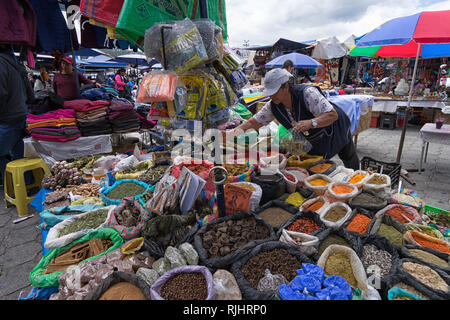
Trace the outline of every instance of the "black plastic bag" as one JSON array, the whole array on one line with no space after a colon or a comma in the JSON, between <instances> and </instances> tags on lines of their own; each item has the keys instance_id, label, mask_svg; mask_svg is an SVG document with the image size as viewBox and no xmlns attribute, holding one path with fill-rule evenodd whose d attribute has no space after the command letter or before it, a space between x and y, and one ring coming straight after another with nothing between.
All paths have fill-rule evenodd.
<instances>
[{"instance_id":1,"label":"black plastic bag","mask_svg":"<svg viewBox=\"0 0 450 320\"><path fill-rule=\"evenodd\" d=\"M232 264L242 256L246 255L253 247L261 243L271 240L275 240L275 233L272 227L261 218L253 213L243 212L238 212L231 215L216 219L210 223L203 226L195 235L193 245L199 256L200 264L204 265L212 270L219 269L225 269ZM203 244L203 235L215 225L224 221L233 220L241 220L249 217L254 217L260 225L262 225L268 229L269 233L269 237L265 239L255 240L249 242L239 249L221 258L216 258L210 257Z\"/></svg>"},{"instance_id":2,"label":"black plastic bag","mask_svg":"<svg viewBox=\"0 0 450 320\"><path fill-rule=\"evenodd\" d=\"M147 300L151 300L150 290L150 286L142 279L134 274L130 273L115 271L105 278L101 282L94 290L88 293L84 300L98 300L109 288L118 283L123 282L128 282L132 284L141 289L143 294Z\"/></svg>"},{"instance_id":3,"label":"black plastic bag","mask_svg":"<svg viewBox=\"0 0 450 320\"><path fill-rule=\"evenodd\" d=\"M380 194L370 190L363 190L360 194L352 198L348 201L349 206L353 209L357 208L361 208L375 213L384 208L389 204L388 200L380 196ZM358 202L358 197L362 194L366 194L380 199L380 204L374 204Z\"/></svg>"},{"instance_id":4,"label":"black plastic bag","mask_svg":"<svg viewBox=\"0 0 450 320\"><path fill-rule=\"evenodd\" d=\"M352 212L351 216L350 217L342 226L343 228L349 232L354 233L360 236L367 235L369 234L373 224L375 223L375 213L364 209L362 208L355 208ZM369 218L371 219L371 221L368 226L366 232L363 234L347 229L347 227L355 216L357 213L364 215Z\"/></svg>"},{"instance_id":5,"label":"black plastic bag","mask_svg":"<svg viewBox=\"0 0 450 320\"><path fill-rule=\"evenodd\" d=\"M310 175L319 174L328 175L332 173L336 170L337 166L335 162L331 160L323 159L308 165L306 168L306 169ZM332 164L332 166L326 170L322 172L317 172L311 171L311 168L322 163L327 163Z\"/></svg>"},{"instance_id":6,"label":"black plastic bag","mask_svg":"<svg viewBox=\"0 0 450 320\"><path fill-rule=\"evenodd\" d=\"M157 216L146 222L146 223L142 229L142 233L144 237L157 243L164 250L169 246L176 246L180 241L185 240L186 236L192 234L189 232L197 232L191 230L198 225L196 220L194 211L190 211L184 214L180 215L173 214Z\"/></svg>"},{"instance_id":7,"label":"black plastic bag","mask_svg":"<svg viewBox=\"0 0 450 320\"><path fill-rule=\"evenodd\" d=\"M262 196L260 202L261 206L272 200L274 200L280 197L285 193L286 189L286 183L283 176L280 174L273 175L257 175L251 177L251 182L256 184L260 186L262 190Z\"/></svg>"},{"instance_id":8,"label":"black plastic bag","mask_svg":"<svg viewBox=\"0 0 450 320\"><path fill-rule=\"evenodd\" d=\"M278 229L277 233L277 237L278 239L281 235L283 230L287 228L294 222L300 218L303 217L309 218L313 219L315 223L319 226L319 229L315 231L310 234L311 236L315 236L323 232L327 229L328 229L320 218L318 214L314 212L309 210L304 210L306 211L301 211L294 215L293 217L288 220Z\"/></svg>"},{"instance_id":9,"label":"black plastic bag","mask_svg":"<svg viewBox=\"0 0 450 320\"><path fill-rule=\"evenodd\" d=\"M408 262L420 264L428 267L435 271L450 287L450 275L439 268L427 266L426 264L417 259L413 259L403 258L405 259L400 259L399 273L402 273L411 277L416 281L418 287L420 286L425 288L436 295L448 300L450 299L450 295L449 291L445 292L441 290L437 289L435 289L423 283L409 273L403 268L403 264L404 262Z\"/></svg>"},{"instance_id":10,"label":"black plastic bag","mask_svg":"<svg viewBox=\"0 0 450 320\"><path fill-rule=\"evenodd\" d=\"M393 287L397 284L403 283L412 287L419 292L431 300L447 300L440 295L429 289L418 281L408 273L399 271L393 276L386 280L386 293ZM387 295L382 295L382 299L385 300L387 299ZM409 292L407 289L403 289Z\"/></svg>"},{"instance_id":11,"label":"black plastic bag","mask_svg":"<svg viewBox=\"0 0 450 320\"><path fill-rule=\"evenodd\" d=\"M356 233L352 233L345 229L341 227L337 229L326 228L322 233L314 235L319 238L319 242L317 245L317 253L311 258L316 262L319 260L320 256L323 252L319 253L319 249L321 245L326 238L331 235L339 236L347 241L351 249L358 253L361 247L361 237Z\"/></svg>"},{"instance_id":12,"label":"black plastic bag","mask_svg":"<svg viewBox=\"0 0 450 320\"><path fill-rule=\"evenodd\" d=\"M235 262L231 267L231 271L235 277L240 289L242 293L243 298L249 300L272 300L275 298L275 294L270 292L262 292L253 287L251 283L246 279L241 270L242 267L246 264L248 260L257 255L263 252L270 251L276 249L285 249L290 254L298 258L301 263L313 263L311 259L306 256L293 247L285 243L278 241L268 241L252 248L250 252ZM288 281L292 281L292 279L287 279Z\"/></svg>"},{"instance_id":13,"label":"black plastic bag","mask_svg":"<svg viewBox=\"0 0 450 320\"><path fill-rule=\"evenodd\" d=\"M258 209L253 212L254 213L259 216L259 214L269 208L275 207L278 208L282 209L292 214L292 216L296 215L299 211L298 207L284 201L277 200L273 200L268 202L264 205L259 207ZM275 232L277 232L279 228L277 227L273 227Z\"/></svg>"},{"instance_id":14,"label":"black plastic bag","mask_svg":"<svg viewBox=\"0 0 450 320\"><path fill-rule=\"evenodd\" d=\"M408 244L404 246L399 250L400 257L403 258L415 259L432 268L438 268L450 274L450 266L446 267L441 266L428 262L425 261L417 257L410 252L408 251L411 249L415 249L427 252L439 258L440 258L448 263L449 261L450 255L444 252L440 251L431 248L410 244Z\"/></svg>"},{"instance_id":15,"label":"black plastic bag","mask_svg":"<svg viewBox=\"0 0 450 320\"><path fill-rule=\"evenodd\" d=\"M297 186L295 192L299 192L305 199L305 201L315 198L316 196L315 192L311 190L303 188ZM280 197L275 200L284 201L292 194L288 193L285 193Z\"/></svg>"},{"instance_id":16,"label":"black plastic bag","mask_svg":"<svg viewBox=\"0 0 450 320\"><path fill-rule=\"evenodd\" d=\"M379 283L380 287L378 289L376 285L370 284L377 289L382 297L384 296L387 297L388 290L387 285L390 281L390 279L396 275L400 266L400 258L397 249L384 237L377 235L372 235L368 234L360 238L361 247L360 245L359 251L356 251L358 257L362 258L362 254L363 248L366 244L370 244L375 246L379 249L383 250L391 254L392 260L392 265L388 274L380 279ZM371 276L366 270L367 276L370 283Z\"/></svg>"},{"instance_id":17,"label":"black plastic bag","mask_svg":"<svg viewBox=\"0 0 450 320\"><path fill-rule=\"evenodd\" d=\"M403 235L407 230L404 224L393 218L390 215L384 214L372 221L373 222L370 228L369 234L377 234L378 231L382 223L393 227ZM391 244L399 251L401 247L402 246L394 243ZM403 239L402 244L402 245L405 243Z\"/></svg>"}]
</instances>

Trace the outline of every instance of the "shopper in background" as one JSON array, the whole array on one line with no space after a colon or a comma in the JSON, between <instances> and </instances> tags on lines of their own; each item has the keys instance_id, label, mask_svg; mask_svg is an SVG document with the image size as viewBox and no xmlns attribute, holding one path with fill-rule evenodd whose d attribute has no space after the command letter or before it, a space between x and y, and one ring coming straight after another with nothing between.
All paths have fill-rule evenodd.
<instances>
[{"instance_id":1,"label":"shopper in background","mask_svg":"<svg viewBox=\"0 0 450 320\"><path fill-rule=\"evenodd\" d=\"M3 179L6 166L9 161L20 159L24 157L24 144L23 139L25 135L25 131L27 114L27 102L31 103L34 99L33 89L24 66L18 63L15 59L10 46L0 45L0 171L2 179L0 184L3 184Z\"/></svg>"},{"instance_id":2,"label":"shopper in background","mask_svg":"<svg viewBox=\"0 0 450 320\"><path fill-rule=\"evenodd\" d=\"M340 88L339 92L338 90L339 95L345 95L346 93L345 89L345 85L341 85Z\"/></svg>"},{"instance_id":3,"label":"shopper in background","mask_svg":"<svg viewBox=\"0 0 450 320\"><path fill-rule=\"evenodd\" d=\"M121 68L122 69L119 69L118 73L115 77L115 89L118 90L120 99L121 98L126 98L127 96L127 92L125 89L126 87L130 87L129 86L126 76L125 69Z\"/></svg>"},{"instance_id":4,"label":"shopper in background","mask_svg":"<svg viewBox=\"0 0 450 320\"><path fill-rule=\"evenodd\" d=\"M292 61L290 60L286 60L283 64L282 69L285 69L286 70L293 75L294 69L294 65Z\"/></svg>"},{"instance_id":5,"label":"shopper in background","mask_svg":"<svg viewBox=\"0 0 450 320\"><path fill-rule=\"evenodd\" d=\"M74 100L79 98L79 89L81 86L81 84L96 84L97 87L101 87L101 85L90 80L85 77L82 73L78 72L78 78L79 84L77 89L76 74L74 71L73 65L73 61L72 57L65 57L61 59L60 69L60 73L54 74L53 86L54 92L65 100Z\"/></svg>"}]
</instances>

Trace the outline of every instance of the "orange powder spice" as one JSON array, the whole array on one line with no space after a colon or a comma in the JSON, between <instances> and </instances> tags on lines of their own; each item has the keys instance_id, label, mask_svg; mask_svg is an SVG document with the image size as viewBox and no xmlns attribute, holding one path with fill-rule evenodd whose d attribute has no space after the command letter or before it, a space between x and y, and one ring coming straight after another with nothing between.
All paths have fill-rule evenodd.
<instances>
[{"instance_id":1,"label":"orange powder spice","mask_svg":"<svg viewBox=\"0 0 450 320\"><path fill-rule=\"evenodd\" d=\"M356 184L362 181L366 176L365 174L357 174L353 176L349 181L349 183Z\"/></svg>"},{"instance_id":2,"label":"orange powder spice","mask_svg":"<svg viewBox=\"0 0 450 320\"><path fill-rule=\"evenodd\" d=\"M402 215L402 214L409 218L409 219L413 221L415 218L410 214L403 210L399 207L396 207L387 211L386 212L386 213L395 219L402 223L408 223L409 221L405 218Z\"/></svg>"},{"instance_id":3,"label":"orange powder spice","mask_svg":"<svg viewBox=\"0 0 450 320\"><path fill-rule=\"evenodd\" d=\"M314 211L316 211L320 209L324 204L324 202L323 202L319 200L320 201L317 201L307 208L307 210Z\"/></svg>"},{"instance_id":4,"label":"orange powder spice","mask_svg":"<svg viewBox=\"0 0 450 320\"><path fill-rule=\"evenodd\" d=\"M318 179L309 180L308 183L312 185L313 186L325 186L329 184L329 183L330 182L320 178Z\"/></svg>"},{"instance_id":5,"label":"orange powder spice","mask_svg":"<svg viewBox=\"0 0 450 320\"><path fill-rule=\"evenodd\" d=\"M336 185L331 188L334 193L337 194L347 194L353 192L354 189L350 187L342 185Z\"/></svg>"}]
</instances>

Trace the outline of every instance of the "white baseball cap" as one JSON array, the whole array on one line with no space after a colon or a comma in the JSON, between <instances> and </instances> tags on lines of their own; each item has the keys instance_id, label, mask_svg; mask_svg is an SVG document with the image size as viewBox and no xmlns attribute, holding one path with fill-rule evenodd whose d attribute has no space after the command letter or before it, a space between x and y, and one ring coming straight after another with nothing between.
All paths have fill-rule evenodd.
<instances>
[{"instance_id":1,"label":"white baseball cap","mask_svg":"<svg viewBox=\"0 0 450 320\"><path fill-rule=\"evenodd\" d=\"M263 92L264 97L265 96L271 96L275 94L280 88L284 83L288 82L291 77L293 77L293 75L286 70L284 69L277 68L268 72L265 77L264 84L265 88Z\"/></svg>"}]
</instances>

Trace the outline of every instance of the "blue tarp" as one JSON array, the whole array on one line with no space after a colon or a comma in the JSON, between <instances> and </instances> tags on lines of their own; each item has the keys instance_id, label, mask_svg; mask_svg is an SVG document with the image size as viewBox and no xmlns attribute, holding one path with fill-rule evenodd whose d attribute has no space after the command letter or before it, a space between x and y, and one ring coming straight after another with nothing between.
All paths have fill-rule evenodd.
<instances>
[{"instance_id":1,"label":"blue tarp","mask_svg":"<svg viewBox=\"0 0 450 320\"><path fill-rule=\"evenodd\" d=\"M358 128L360 120L361 112L363 104L373 105L374 98L370 96L358 95L343 95L339 96L332 96L329 100L339 106L348 116L351 122L351 133L353 134Z\"/></svg>"}]
</instances>

